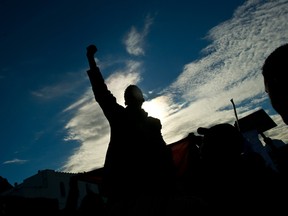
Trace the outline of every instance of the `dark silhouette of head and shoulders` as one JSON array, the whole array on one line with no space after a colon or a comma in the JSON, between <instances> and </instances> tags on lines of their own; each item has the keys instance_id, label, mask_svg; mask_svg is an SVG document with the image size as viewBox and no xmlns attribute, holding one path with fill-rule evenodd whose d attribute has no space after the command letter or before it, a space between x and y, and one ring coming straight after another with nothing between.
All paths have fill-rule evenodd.
<instances>
[{"instance_id":1,"label":"dark silhouette of head and shoulders","mask_svg":"<svg viewBox=\"0 0 288 216\"><path fill-rule=\"evenodd\" d=\"M262 73L264 78L264 82L265 90L268 94L270 99L271 104L275 110L283 119L284 123L288 125L288 80L287 76L288 74L288 43L278 47L266 58L262 67Z\"/></svg>"},{"instance_id":2,"label":"dark silhouette of head and shoulders","mask_svg":"<svg viewBox=\"0 0 288 216\"><path fill-rule=\"evenodd\" d=\"M261 155L255 152L251 153L244 152L245 139L240 131L233 125L226 123L220 123L207 128L198 128L198 133L203 135L202 144L200 148L200 156L202 161L201 166L201 171L199 177L199 185L204 199L208 204L210 209L212 209L220 213L231 213L230 210L235 209L240 212L260 210L259 208L263 205L272 206L270 202L270 195L275 195L276 191L274 190L275 176L273 172L266 164Z\"/></svg>"}]
</instances>

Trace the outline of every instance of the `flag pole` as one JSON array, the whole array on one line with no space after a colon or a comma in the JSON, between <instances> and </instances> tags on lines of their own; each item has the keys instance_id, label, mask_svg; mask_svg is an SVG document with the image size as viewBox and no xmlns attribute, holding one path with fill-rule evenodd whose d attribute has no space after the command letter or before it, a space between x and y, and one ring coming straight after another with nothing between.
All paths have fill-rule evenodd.
<instances>
[{"instance_id":1,"label":"flag pole","mask_svg":"<svg viewBox=\"0 0 288 216\"><path fill-rule=\"evenodd\" d=\"M230 100L233 106L234 112L236 119L236 126L239 132L240 130L239 122L236 109L233 99L233 98Z\"/></svg>"}]
</instances>

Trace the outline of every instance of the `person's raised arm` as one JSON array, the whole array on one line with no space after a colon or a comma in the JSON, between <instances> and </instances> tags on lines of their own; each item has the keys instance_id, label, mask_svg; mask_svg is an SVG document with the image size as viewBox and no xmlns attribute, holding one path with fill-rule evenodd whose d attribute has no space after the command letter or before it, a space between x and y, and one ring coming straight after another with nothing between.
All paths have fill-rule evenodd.
<instances>
[{"instance_id":1,"label":"person's raised arm","mask_svg":"<svg viewBox=\"0 0 288 216\"><path fill-rule=\"evenodd\" d=\"M92 88L96 101L97 101L104 112L106 116L106 117L111 115L109 112L114 105L114 108L116 104L117 108L119 106L116 101L116 99L110 91L109 91L101 72L96 63L94 56L97 51L97 50L96 46L92 44L86 47L86 54L90 68L87 72Z\"/></svg>"},{"instance_id":2,"label":"person's raised arm","mask_svg":"<svg viewBox=\"0 0 288 216\"><path fill-rule=\"evenodd\" d=\"M90 68L87 72L93 91L96 100L100 105L110 103L115 103L116 99L115 98L108 89L100 70L98 67L94 58L94 56L97 51L97 50L96 46L92 44L86 47L86 54Z\"/></svg>"},{"instance_id":3,"label":"person's raised arm","mask_svg":"<svg viewBox=\"0 0 288 216\"><path fill-rule=\"evenodd\" d=\"M87 50L86 54L90 68L90 70L95 70L97 67L94 57L95 53L97 52L97 48L96 46L92 44L93 45L89 45L86 49Z\"/></svg>"}]
</instances>

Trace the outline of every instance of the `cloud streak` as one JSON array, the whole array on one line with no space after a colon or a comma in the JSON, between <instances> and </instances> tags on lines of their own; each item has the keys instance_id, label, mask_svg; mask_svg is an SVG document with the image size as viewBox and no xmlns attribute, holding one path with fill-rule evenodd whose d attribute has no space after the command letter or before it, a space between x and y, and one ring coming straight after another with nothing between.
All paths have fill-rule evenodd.
<instances>
[{"instance_id":1,"label":"cloud streak","mask_svg":"<svg viewBox=\"0 0 288 216\"><path fill-rule=\"evenodd\" d=\"M3 164L23 164L27 162L29 160L23 160L15 158L16 159L10 160L3 162Z\"/></svg>"},{"instance_id":2,"label":"cloud streak","mask_svg":"<svg viewBox=\"0 0 288 216\"><path fill-rule=\"evenodd\" d=\"M54 85L46 86L43 87L37 90L31 91L31 95L38 99L43 101L47 101L62 97L62 96L67 95L75 94L79 91L75 90L77 89L85 82L86 78L87 77L84 77L83 73L75 72L77 73L67 73L63 75L59 78L63 81L59 82L56 82L59 80L56 80ZM79 74L83 74L80 76L79 78ZM70 84L73 83L73 85Z\"/></svg>"},{"instance_id":3,"label":"cloud streak","mask_svg":"<svg viewBox=\"0 0 288 216\"><path fill-rule=\"evenodd\" d=\"M150 27L153 23L153 19L149 16L147 16L145 20L144 27L142 31L142 32L137 31L136 27L134 26L132 26L130 30L126 36L123 42L126 47L126 50L130 55L139 56L145 55L144 46L144 42L145 38L149 32L150 28Z\"/></svg>"}]
</instances>

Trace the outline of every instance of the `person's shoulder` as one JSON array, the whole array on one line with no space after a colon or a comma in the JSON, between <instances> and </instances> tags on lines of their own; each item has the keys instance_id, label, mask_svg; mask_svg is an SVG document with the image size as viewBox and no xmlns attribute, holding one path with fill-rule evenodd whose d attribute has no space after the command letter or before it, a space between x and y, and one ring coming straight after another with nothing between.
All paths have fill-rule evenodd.
<instances>
[{"instance_id":1,"label":"person's shoulder","mask_svg":"<svg viewBox=\"0 0 288 216\"><path fill-rule=\"evenodd\" d=\"M162 127L160 119L150 116L148 116L148 119L149 123L159 127L161 130Z\"/></svg>"},{"instance_id":2,"label":"person's shoulder","mask_svg":"<svg viewBox=\"0 0 288 216\"><path fill-rule=\"evenodd\" d=\"M152 116L148 116L148 118L150 121L159 122L160 123L161 122L160 119L157 118Z\"/></svg>"}]
</instances>

